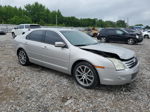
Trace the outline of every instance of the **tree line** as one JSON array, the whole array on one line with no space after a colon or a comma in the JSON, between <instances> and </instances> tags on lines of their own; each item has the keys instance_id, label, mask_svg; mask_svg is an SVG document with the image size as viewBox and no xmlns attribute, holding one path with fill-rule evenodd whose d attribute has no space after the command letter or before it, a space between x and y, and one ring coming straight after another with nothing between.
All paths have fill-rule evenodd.
<instances>
[{"instance_id":1,"label":"tree line","mask_svg":"<svg viewBox=\"0 0 150 112\"><path fill-rule=\"evenodd\" d=\"M127 27L127 23L123 20L119 20L115 22L111 21L105 21L101 19L93 18L95 19L87 18L77 18L73 16L69 17L67 17L63 16L60 10L54 11L52 11L47 8L43 5L37 2L34 3L25 5L22 9L20 6L20 8L9 6L0 6L0 25L1 23L6 24L17 24L30 23L34 23L42 25L56 25L57 22L59 26L65 26L82 27Z\"/></svg>"}]
</instances>

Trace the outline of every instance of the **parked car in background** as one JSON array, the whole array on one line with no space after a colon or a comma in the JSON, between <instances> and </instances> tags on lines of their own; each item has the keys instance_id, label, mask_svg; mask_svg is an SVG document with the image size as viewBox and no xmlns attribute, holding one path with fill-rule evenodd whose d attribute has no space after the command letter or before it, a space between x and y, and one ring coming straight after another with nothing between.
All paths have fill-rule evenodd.
<instances>
[{"instance_id":1,"label":"parked car in background","mask_svg":"<svg viewBox=\"0 0 150 112\"><path fill-rule=\"evenodd\" d=\"M123 28L123 30L125 30L129 33L133 34L134 33L141 36L142 34L142 32L138 30L136 30L129 28Z\"/></svg>"},{"instance_id":2,"label":"parked car in background","mask_svg":"<svg viewBox=\"0 0 150 112\"><path fill-rule=\"evenodd\" d=\"M40 28L41 28L41 26L37 24L21 24L19 25L13 29L11 33L12 33L12 37L14 38L18 35L19 35L23 34L31 29Z\"/></svg>"},{"instance_id":3,"label":"parked car in background","mask_svg":"<svg viewBox=\"0 0 150 112\"><path fill-rule=\"evenodd\" d=\"M25 33L24 35L20 35L15 38L16 53L18 57L20 64L24 66L29 64L31 62L43 66L63 72L69 74L73 75L75 79L78 84L85 88L93 88L99 84L112 85L120 85L132 82L136 77L139 70L139 62L134 52L128 49L107 44L103 43L100 43L95 39L82 32L74 30L66 29L50 29L42 28L38 29Z\"/></svg>"},{"instance_id":4,"label":"parked car in background","mask_svg":"<svg viewBox=\"0 0 150 112\"><path fill-rule=\"evenodd\" d=\"M132 45L143 41L143 37L140 35L138 35L134 33L130 33L125 30L116 28L105 28L101 30L97 38L97 39L102 41L103 42L117 42L126 43Z\"/></svg>"},{"instance_id":5,"label":"parked car in background","mask_svg":"<svg viewBox=\"0 0 150 112\"><path fill-rule=\"evenodd\" d=\"M90 36L93 37L97 37L97 34L100 32L94 27L92 28L87 28L82 31L84 32Z\"/></svg>"},{"instance_id":6,"label":"parked car in background","mask_svg":"<svg viewBox=\"0 0 150 112\"><path fill-rule=\"evenodd\" d=\"M5 35L6 33L4 30L0 29L0 35Z\"/></svg>"},{"instance_id":7,"label":"parked car in background","mask_svg":"<svg viewBox=\"0 0 150 112\"><path fill-rule=\"evenodd\" d=\"M143 31L142 34L144 38L146 38L150 39L150 30L145 30L147 31Z\"/></svg>"}]
</instances>

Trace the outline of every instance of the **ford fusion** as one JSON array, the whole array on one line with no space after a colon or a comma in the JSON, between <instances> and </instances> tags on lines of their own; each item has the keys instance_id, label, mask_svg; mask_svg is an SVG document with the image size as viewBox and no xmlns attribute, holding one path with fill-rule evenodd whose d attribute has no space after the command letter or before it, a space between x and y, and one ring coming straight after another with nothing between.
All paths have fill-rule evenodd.
<instances>
[{"instance_id":1,"label":"ford fusion","mask_svg":"<svg viewBox=\"0 0 150 112\"><path fill-rule=\"evenodd\" d=\"M24 66L31 64L29 63L34 63L42 66L56 70L64 73L73 75L77 83L81 86L85 88L93 88L99 84L110 85L121 85L129 83L135 80L139 69L139 63L137 58L134 52L128 49L123 48L104 43L100 43L96 40L82 32L74 30L66 29L46 29L42 28L40 29L36 29L28 32L23 35L20 35L15 38L15 43L16 53L18 57L19 63Z\"/></svg>"}]
</instances>

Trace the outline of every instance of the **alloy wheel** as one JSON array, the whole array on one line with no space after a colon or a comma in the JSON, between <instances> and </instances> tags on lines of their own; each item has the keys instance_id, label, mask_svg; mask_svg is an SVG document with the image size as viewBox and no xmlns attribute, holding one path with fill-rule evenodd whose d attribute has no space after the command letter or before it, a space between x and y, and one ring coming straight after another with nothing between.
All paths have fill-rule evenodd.
<instances>
[{"instance_id":1,"label":"alloy wheel","mask_svg":"<svg viewBox=\"0 0 150 112\"><path fill-rule=\"evenodd\" d=\"M88 66L84 65L79 65L81 66L78 66L75 72L75 76L78 82L79 83L84 86L89 86L93 84L94 80L94 75L92 71Z\"/></svg>"},{"instance_id":2,"label":"alloy wheel","mask_svg":"<svg viewBox=\"0 0 150 112\"><path fill-rule=\"evenodd\" d=\"M128 39L128 44L133 45L135 41L132 39Z\"/></svg>"},{"instance_id":3,"label":"alloy wheel","mask_svg":"<svg viewBox=\"0 0 150 112\"><path fill-rule=\"evenodd\" d=\"M106 38L104 37L102 37L101 40L101 42L106 42Z\"/></svg>"},{"instance_id":4,"label":"alloy wheel","mask_svg":"<svg viewBox=\"0 0 150 112\"><path fill-rule=\"evenodd\" d=\"M27 61L27 57L25 52L22 50L20 52L19 50L18 59L19 57L19 62L23 65L25 65Z\"/></svg>"}]
</instances>

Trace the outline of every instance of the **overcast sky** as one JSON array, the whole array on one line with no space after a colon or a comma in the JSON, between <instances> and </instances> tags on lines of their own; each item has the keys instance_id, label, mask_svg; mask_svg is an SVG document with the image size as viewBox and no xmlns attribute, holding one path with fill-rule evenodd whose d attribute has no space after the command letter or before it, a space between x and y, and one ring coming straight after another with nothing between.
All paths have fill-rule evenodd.
<instances>
[{"instance_id":1,"label":"overcast sky","mask_svg":"<svg viewBox=\"0 0 150 112\"><path fill-rule=\"evenodd\" d=\"M20 6L22 7L27 4L32 4L30 3L38 2L44 5L51 10L60 10L64 16L75 16L79 18L97 18L106 20L110 20L115 21L119 19L123 19L127 21L127 17L130 25L132 25L140 23L146 25L150 25L150 0L0 0L2 5L8 5L20 7Z\"/></svg>"}]
</instances>

